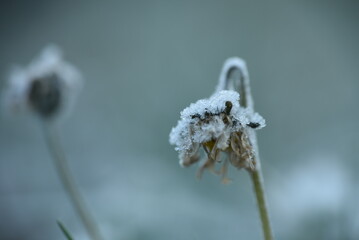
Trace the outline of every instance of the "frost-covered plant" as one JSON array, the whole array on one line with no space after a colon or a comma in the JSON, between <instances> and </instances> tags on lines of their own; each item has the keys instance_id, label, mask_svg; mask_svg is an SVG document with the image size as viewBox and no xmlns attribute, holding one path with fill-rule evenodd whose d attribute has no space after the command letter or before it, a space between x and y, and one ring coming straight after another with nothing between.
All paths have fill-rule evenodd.
<instances>
[{"instance_id":1,"label":"frost-covered plant","mask_svg":"<svg viewBox=\"0 0 359 240\"><path fill-rule=\"evenodd\" d=\"M229 162L238 169L245 168L250 174L252 179L260 213L264 235L266 240L272 239L270 225L264 195L255 130L265 127L265 120L258 113L254 112L252 97L250 93L249 78L245 62L238 58L230 58L224 64L216 91L210 98L200 100L186 108L181 113L181 117L176 127L173 128L170 134L170 143L176 146L176 150L179 152L180 164L186 167L200 161L200 149L203 148L206 156L198 172L199 177L205 169L222 175L222 181L227 183L226 173ZM235 70L239 70L240 74L239 81L229 81L232 74ZM223 163L219 172L215 168L215 163ZM220 154L224 153L228 156L223 160Z\"/></svg>"},{"instance_id":2,"label":"frost-covered plant","mask_svg":"<svg viewBox=\"0 0 359 240\"><path fill-rule=\"evenodd\" d=\"M4 93L4 101L6 109L16 112L30 112L38 116L43 124L45 139L61 181L74 207L82 221L86 229L93 240L100 240L101 238L97 227L88 210L71 173L59 140L55 125L61 117L68 113L71 106L74 102L82 86L83 81L80 72L72 65L63 59L61 50L53 44L45 48L38 57L33 60L28 66L23 68L19 67L15 68L10 75L9 79L8 86Z\"/></svg>"},{"instance_id":3,"label":"frost-covered plant","mask_svg":"<svg viewBox=\"0 0 359 240\"><path fill-rule=\"evenodd\" d=\"M61 49L53 45L48 45L41 53L39 57L34 59L27 67L18 67L14 68L10 75L7 88L4 94L5 98L5 104L8 109L14 112L25 111L31 111L38 115L42 118L48 120L58 118L60 114L67 112L74 102L82 86L83 82L80 72L71 64L63 60Z\"/></svg>"},{"instance_id":4,"label":"frost-covered plant","mask_svg":"<svg viewBox=\"0 0 359 240\"><path fill-rule=\"evenodd\" d=\"M206 160L200 169L199 174L205 169L209 169L216 173L214 169L215 163L221 162L220 152L227 153L228 157L224 161L221 171L224 181L226 181L225 175L227 168L227 161L237 168L245 168L249 170L254 170L256 166L254 151L248 135L247 129L259 129L265 126L265 121L259 114L252 111L252 109L241 107L239 103L240 96L236 91L230 90L223 90L213 94L209 99L200 100L186 108L181 113L181 118L176 127L172 129L170 136L170 143L176 146L176 150L179 151L180 163L183 166L188 166L199 161L200 157L199 151L201 146L207 154Z\"/></svg>"}]
</instances>

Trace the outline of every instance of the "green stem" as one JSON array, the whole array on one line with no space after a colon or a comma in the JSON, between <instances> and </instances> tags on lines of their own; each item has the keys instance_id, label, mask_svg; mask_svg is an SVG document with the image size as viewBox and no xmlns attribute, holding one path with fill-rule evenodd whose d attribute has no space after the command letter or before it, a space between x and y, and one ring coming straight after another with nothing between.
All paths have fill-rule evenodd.
<instances>
[{"instance_id":1,"label":"green stem","mask_svg":"<svg viewBox=\"0 0 359 240\"><path fill-rule=\"evenodd\" d=\"M265 240L273 240L272 232L267 208L264 190L263 184L263 180L260 168L259 166L257 169L253 171L249 171L253 184L256 197L261 220L264 237Z\"/></svg>"},{"instance_id":2,"label":"green stem","mask_svg":"<svg viewBox=\"0 0 359 240\"><path fill-rule=\"evenodd\" d=\"M84 226L92 240L100 240L102 239L98 228L89 212L81 195L76 185L65 157L65 155L61 147L61 145L54 127L50 126L50 123L44 122L44 133L46 142L53 159L56 170L64 188L68 195L70 199L75 210L82 221Z\"/></svg>"}]
</instances>

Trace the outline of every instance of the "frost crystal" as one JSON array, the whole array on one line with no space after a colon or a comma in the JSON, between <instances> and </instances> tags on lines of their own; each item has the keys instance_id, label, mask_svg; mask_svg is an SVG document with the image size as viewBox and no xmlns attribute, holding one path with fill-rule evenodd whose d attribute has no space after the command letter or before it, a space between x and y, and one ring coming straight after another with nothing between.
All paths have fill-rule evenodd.
<instances>
[{"instance_id":1,"label":"frost crystal","mask_svg":"<svg viewBox=\"0 0 359 240\"><path fill-rule=\"evenodd\" d=\"M37 59L35 59L25 68L16 67L10 75L7 89L5 93L5 105L9 110L18 111L31 110L44 118L49 119L70 107L74 101L78 92L82 86L82 77L78 70L73 66L63 60L61 50L55 46L52 45L45 48Z\"/></svg>"},{"instance_id":2,"label":"frost crystal","mask_svg":"<svg viewBox=\"0 0 359 240\"><path fill-rule=\"evenodd\" d=\"M180 163L183 166L188 166L200 160L199 150L201 146L207 154L207 160L200 169L199 174L205 169L209 169L215 172L214 167L215 163L220 161L219 152L225 152L229 155L229 159L232 164L238 168L245 168L250 169L254 168L253 164L254 152L248 137L248 129L259 129L265 126L265 121L259 114L254 112L251 108L244 108L239 105L240 96L236 91L228 90L224 90L213 94L209 99L203 99L191 104L181 112L181 118L178 122L177 126L173 128L170 134L170 144L176 145L176 149L179 153ZM227 159L221 170L221 174L225 177L227 163Z\"/></svg>"}]
</instances>

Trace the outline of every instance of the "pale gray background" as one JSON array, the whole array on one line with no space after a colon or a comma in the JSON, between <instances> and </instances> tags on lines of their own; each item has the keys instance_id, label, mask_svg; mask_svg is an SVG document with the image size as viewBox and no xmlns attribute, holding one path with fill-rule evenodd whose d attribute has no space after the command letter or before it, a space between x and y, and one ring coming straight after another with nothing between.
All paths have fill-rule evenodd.
<instances>
[{"instance_id":1,"label":"pale gray background","mask_svg":"<svg viewBox=\"0 0 359 240\"><path fill-rule=\"evenodd\" d=\"M261 239L260 225L248 176L245 171L231 170L232 185L222 185L219 178L206 173L201 181L195 179L196 166L186 169L179 168L177 154L168 143L168 134L179 118L179 112L186 106L200 98L208 97L214 90L222 63L228 57L239 56L245 59L249 67L256 110L266 118L268 126L258 132L259 145L273 226L277 239L359 239L358 145L359 59L359 3L354 1L162 1L2 1L0 7L0 81L2 89L10 68L15 64L27 64L47 43L55 43L62 47L66 58L78 67L85 76L86 84L75 110L69 119L62 124L61 136L74 174L107 240L171 239L176 240ZM31 239L36 240L65 239L54 222L60 218L77 239L88 239L60 185L44 142L39 122L30 117L0 117L0 240Z\"/></svg>"}]
</instances>

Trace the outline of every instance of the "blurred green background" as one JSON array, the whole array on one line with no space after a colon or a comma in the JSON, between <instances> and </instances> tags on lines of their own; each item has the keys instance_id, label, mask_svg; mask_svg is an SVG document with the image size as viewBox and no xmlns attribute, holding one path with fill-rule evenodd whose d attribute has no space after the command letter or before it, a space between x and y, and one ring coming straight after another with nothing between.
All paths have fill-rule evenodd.
<instances>
[{"instance_id":1,"label":"blurred green background","mask_svg":"<svg viewBox=\"0 0 359 240\"><path fill-rule=\"evenodd\" d=\"M358 111L359 95L359 3L355 1L167 1L0 1L0 91L4 88L8 73L14 64L25 65L49 43L56 43L63 49L66 59L78 67L84 75L86 83L73 114L61 125L61 137L74 174L81 189L106 238L122 240L159 239L204 239L208 240L261 239L260 224L248 174L231 168L229 175L234 181L228 185L221 184L219 178L206 172L202 180L195 179L196 165L186 170L179 167L177 154L168 142L168 135L172 127L176 125L181 110L198 99L208 97L214 91L222 64L227 57L241 56L248 64L256 110L267 119L267 127L258 132L259 146L273 228L277 239L359 239L359 161ZM9 117L3 115L0 119L0 239L8 240L29 239L34 240L65 239L56 225L56 219L61 220L78 240L88 239L67 198L58 179L42 136L40 124L30 116Z\"/></svg>"}]
</instances>

